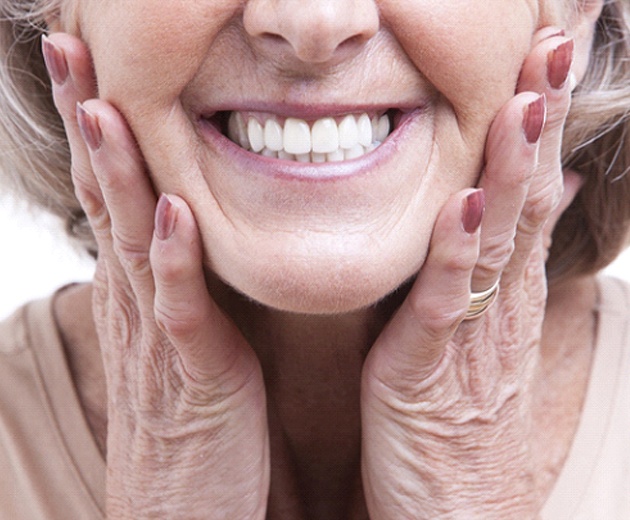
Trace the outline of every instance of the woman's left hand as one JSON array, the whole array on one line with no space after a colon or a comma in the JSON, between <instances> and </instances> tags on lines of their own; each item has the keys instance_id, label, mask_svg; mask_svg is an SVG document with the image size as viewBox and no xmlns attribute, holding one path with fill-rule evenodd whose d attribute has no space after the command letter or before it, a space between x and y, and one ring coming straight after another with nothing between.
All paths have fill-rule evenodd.
<instances>
[{"instance_id":1,"label":"woman's left hand","mask_svg":"<svg viewBox=\"0 0 630 520\"><path fill-rule=\"evenodd\" d=\"M455 194L442 209L434 228L428 256L407 298L374 345L364 365L362 388L363 447L362 452L363 486L371 519L472 518L488 519L535 518L541 506L535 483L531 452L532 382L538 363L547 292L545 272L545 225L562 194L561 144L563 127L570 103L569 68L572 56L572 41L549 27L538 32L530 54L525 60L516 94L501 110L490 129L486 146L486 166L479 183L484 192L487 209L479 228L484 198L471 189ZM472 291L484 291L500 280L498 298L484 316L464 322Z\"/></svg>"}]
</instances>

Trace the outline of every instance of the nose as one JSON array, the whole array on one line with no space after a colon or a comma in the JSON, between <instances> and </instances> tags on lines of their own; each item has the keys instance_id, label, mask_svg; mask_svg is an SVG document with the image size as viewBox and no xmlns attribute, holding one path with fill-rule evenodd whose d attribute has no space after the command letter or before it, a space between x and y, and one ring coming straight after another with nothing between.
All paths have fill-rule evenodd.
<instances>
[{"instance_id":1,"label":"nose","mask_svg":"<svg viewBox=\"0 0 630 520\"><path fill-rule=\"evenodd\" d=\"M313 64L332 64L341 62L355 56L377 32L379 28L379 16L375 0L249 0L246 5L243 16L245 30L249 36L255 49L275 59L288 55L304 63Z\"/></svg>"}]
</instances>

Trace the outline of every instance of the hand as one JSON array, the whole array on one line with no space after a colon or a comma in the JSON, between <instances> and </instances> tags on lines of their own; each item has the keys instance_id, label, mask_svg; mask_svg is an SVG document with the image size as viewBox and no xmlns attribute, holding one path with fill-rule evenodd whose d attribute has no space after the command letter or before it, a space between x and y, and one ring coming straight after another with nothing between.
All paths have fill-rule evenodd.
<instances>
[{"instance_id":1,"label":"hand","mask_svg":"<svg viewBox=\"0 0 630 520\"><path fill-rule=\"evenodd\" d=\"M107 473L107 517L113 519L176 518L264 518L269 484L269 449L264 384L258 359L231 321L220 311L207 292L202 265L202 249L195 220L184 200L173 195L162 195L158 201L133 138L122 116L109 104L95 98L94 76L87 48L76 38L63 34L53 34L43 45L53 84L55 102L65 124L72 155L72 175L78 197L94 231L98 245L98 258L94 286L94 317L105 366L108 400Z\"/></svg>"},{"instance_id":2,"label":"hand","mask_svg":"<svg viewBox=\"0 0 630 520\"><path fill-rule=\"evenodd\" d=\"M435 225L428 257L404 303L375 343L366 361L362 378L363 484L371 519L473 519L536 518L541 505L530 456L531 384L537 365L546 298L544 227L562 193L560 150L563 126L570 103L570 81L566 78L572 55L572 42L549 27L538 32L530 54L525 61L515 96L501 109L489 132L486 148L486 166L479 183L485 194L486 210L478 230L482 204L480 193L469 189L454 195L443 208ZM499 279L499 297L483 317L463 322L472 292L490 288ZM548 115L542 135L545 107Z\"/></svg>"}]
</instances>

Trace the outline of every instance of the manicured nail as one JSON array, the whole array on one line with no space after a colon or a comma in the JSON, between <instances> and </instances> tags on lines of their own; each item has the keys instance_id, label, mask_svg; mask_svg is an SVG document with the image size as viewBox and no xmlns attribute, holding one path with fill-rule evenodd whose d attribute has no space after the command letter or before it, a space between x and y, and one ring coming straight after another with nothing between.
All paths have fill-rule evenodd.
<instances>
[{"instance_id":1,"label":"manicured nail","mask_svg":"<svg viewBox=\"0 0 630 520\"><path fill-rule=\"evenodd\" d=\"M572 39L563 43L553 50L548 53L547 62L547 74L549 83L553 89L561 89L567 81L573 60L574 42Z\"/></svg>"},{"instance_id":2,"label":"manicured nail","mask_svg":"<svg viewBox=\"0 0 630 520\"><path fill-rule=\"evenodd\" d=\"M57 84L63 84L68 77L69 73L68 65L63 51L48 39L46 35L42 35L42 52L45 64L52 80Z\"/></svg>"},{"instance_id":3,"label":"manicured nail","mask_svg":"<svg viewBox=\"0 0 630 520\"><path fill-rule=\"evenodd\" d=\"M533 144L539 140L546 120L546 98L544 94L539 96L536 100L532 102L525 108L525 112L523 120L523 128L527 142Z\"/></svg>"},{"instance_id":4,"label":"manicured nail","mask_svg":"<svg viewBox=\"0 0 630 520\"><path fill-rule=\"evenodd\" d=\"M159 240L166 240L172 236L175 230L177 218L177 210L167 195L162 194L159 199L156 210L155 219L155 231L156 235Z\"/></svg>"},{"instance_id":5,"label":"manicured nail","mask_svg":"<svg viewBox=\"0 0 630 520\"><path fill-rule=\"evenodd\" d=\"M477 189L466 197L463 202L462 215L462 224L465 231L469 234L474 234L478 229L481 223L485 207L485 194L483 189Z\"/></svg>"},{"instance_id":6,"label":"manicured nail","mask_svg":"<svg viewBox=\"0 0 630 520\"><path fill-rule=\"evenodd\" d=\"M81 103L77 103L76 112L77 120L83 139L91 150L95 151L99 149L102 143L102 139L103 139L98 118L87 110L84 107Z\"/></svg>"}]
</instances>

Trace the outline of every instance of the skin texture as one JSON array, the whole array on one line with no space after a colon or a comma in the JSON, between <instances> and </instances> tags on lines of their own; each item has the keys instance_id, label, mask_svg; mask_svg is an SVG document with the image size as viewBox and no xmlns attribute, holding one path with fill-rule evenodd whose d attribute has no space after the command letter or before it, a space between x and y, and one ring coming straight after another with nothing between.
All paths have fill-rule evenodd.
<instances>
[{"instance_id":1,"label":"skin texture","mask_svg":"<svg viewBox=\"0 0 630 520\"><path fill-rule=\"evenodd\" d=\"M86 2L64 12L53 27L82 35L52 34L48 42L69 66L69 75L52 86L71 143L75 189L94 229L100 250L92 294L95 329L79 335L102 352L104 379L91 395L106 396L107 518L368 518L521 518L535 518L549 489L536 478L533 387L545 363L541 351L547 289L544 273L545 229L552 229L559 201L564 208L580 186L570 181L564 194L559 154L562 127L570 100L569 81L553 89L549 79L550 55L572 40L551 26L536 31L556 10L532 2L495 0L471 10L465 2L317 2L307 16L291 2L221 2L176 2L159 2ZM208 109L302 110L306 102L332 110L356 111L357 100L364 104L425 106L391 153L359 175L329 183L309 183L264 175L246 169L199 129L197 114ZM472 289L483 290L501 277L500 297L484 318L462 323ZM481 217L473 185L484 189L486 213ZM95 397L90 408L103 424L102 398ZM384 297L419 270L417 278L394 296ZM568 420L560 457L566 452L574 423ZM576 374L587 373L590 356L582 356ZM584 301L592 304L592 281L585 281ZM69 352L79 338L66 328ZM585 25L596 19L595 9L584 13ZM352 11L364 16L348 24ZM591 337L577 351L589 351Z\"/></svg>"},{"instance_id":2,"label":"skin texture","mask_svg":"<svg viewBox=\"0 0 630 520\"><path fill-rule=\"evenodd\" d=\"M474 19L460 2L381 2L377 7L372 1L326 2L314 10L301 5L298 10L315 14L295 18L292 2L247 1L243 12L238 1L155 3L87 2L78 6L78 25L92 52L101 97L120 109L125 115L149 167L157 191L180 195L190 205L202 234L206 261L215 273L243 293L278 309L311 313L349 311L372 304L417 272L422 263L437 213L451 193L475 185L482 165L484 145L489 126L499 109L511 96L538 20L538 6L532 1L492 1L474 9ZM272 180L236 165L200 136L195 120L199 112L235 108L260 110L268 105L270 112L292 111L285 105L314 106L326 113L358 111L351 107L362 106L425 106L425 114L419 118L402 149L367 175L326 185ZM301 60L293 48L309 38L308 26L317 34L334 14L340 25L331 29L331 41L364 38L328 52L332 56L307 55ZM288 19L287 31L295 31L294 43L268 36L279 32ZM354 12L363 12L365 18L345 27Z\"/></svg>"}]
</instances>

